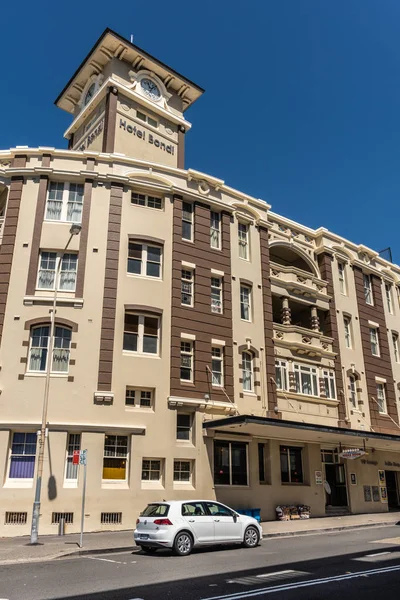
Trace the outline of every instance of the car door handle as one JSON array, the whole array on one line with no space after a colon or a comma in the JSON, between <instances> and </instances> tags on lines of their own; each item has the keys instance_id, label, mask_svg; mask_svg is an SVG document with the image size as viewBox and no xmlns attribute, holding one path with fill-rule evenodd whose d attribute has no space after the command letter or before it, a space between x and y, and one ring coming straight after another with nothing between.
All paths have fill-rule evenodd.
<instances>
[{"instance_id":1,"label":"car door handle","mask_svg":"<svg viewBox=\"0 0 400 600\"><path fill-rule=\"evenodd\" d=\"M220 519L214 519L215 522L220 522Z\"/></svg>"},{"instance_id":2,"label":"car door handle","mask_svg":"<svg viewBox=\"0 0 400 600\"><path fill-rule=\"evenodd\" d=\"M189 519L189 522L195 522L195 519Z\"/></svg>"}]
</instances>

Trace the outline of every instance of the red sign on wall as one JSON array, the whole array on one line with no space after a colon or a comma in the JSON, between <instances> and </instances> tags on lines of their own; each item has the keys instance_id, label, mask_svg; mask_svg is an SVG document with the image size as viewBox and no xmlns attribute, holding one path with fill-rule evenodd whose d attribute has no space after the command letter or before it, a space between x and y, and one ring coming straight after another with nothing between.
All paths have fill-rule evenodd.
<instances>
[{"instance_id":1,"label":"red sign on wall","mask_svg":"<svg viewBox=\"0 0 400 600\"><path fill-rule=\"evenodd\" d=\"M74 452L73 450L73 458L72 463L73 465L77 465L79 464L80 452L79 450L75 450Z\"/></svg>"}]
</instances>

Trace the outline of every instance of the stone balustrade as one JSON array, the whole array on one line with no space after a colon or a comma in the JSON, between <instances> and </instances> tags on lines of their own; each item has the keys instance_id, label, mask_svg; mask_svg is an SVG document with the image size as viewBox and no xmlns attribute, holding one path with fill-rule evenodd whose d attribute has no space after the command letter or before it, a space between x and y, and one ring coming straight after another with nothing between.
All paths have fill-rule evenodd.
<instances>
[{"instance_id":1,"label":"stone balustrade","mask_svg":"<svg viewBox=\"0 0 400 600\"><path fill-rule=\"evenodd\" d=\"M333 339L324 335L320 332L315 330L309 329L295 325L288 325L273 323L274 344L277 346L288 348L299 356L306 355L310 357L321 357L334 358L335 354L333 351Z\"/></svg>"},{"instance_id":2,"label":"stone balustrade","mask_svg":"<svg viewBox=\"0 0 400 600\"><path fill-rule=\"evenodd\" d=\"M289 292L306 297L311 297L320 298L328 300L329 298L327 291L327 282L318 278L312 274L292 266L287 267L273 262L271 262L270 267L271 281L272 283L286 288Z\"/></svg>"}]
</instances>

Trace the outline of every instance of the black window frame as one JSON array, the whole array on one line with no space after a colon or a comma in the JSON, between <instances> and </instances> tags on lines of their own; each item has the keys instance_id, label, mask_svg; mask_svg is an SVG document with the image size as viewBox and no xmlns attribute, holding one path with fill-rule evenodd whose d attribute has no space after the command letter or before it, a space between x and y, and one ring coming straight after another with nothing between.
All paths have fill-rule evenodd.
<instances>
[{"instance_id":1,"label":"black window frame","mask_svg":"<svg viewBox=\"0 0 400 600\"><path fill-rule=\"evenodd\" d=\"M219 440L214 440L214 444L213 448L214 452L213 469L213 477L214 485L236 486L249 487L249 468L248 443L246 442ZM232 449L244 450L245 456L245 472L232 469ZM215 449L219 446L222 448L228 449L228 471L222 472L227 467L223 463L219 464L217 460L218 456Z\"/></svg>"},{"instance_id":2,"label":"black window frame","mask_svg":"<svg viewBox=\"0 0 400 600\"><path fill-rule=\"evenodd\" d=\"M304 485L304 477L303 454L303 447L298 446L280 445L280 459L281 481L282 484L300 485ZM296 477L294 478L292 473L291 458L291 453L295 454L300 456L300 467L299 472L298 481L294 480ZM284 472L282 469L282 461L286 456L287 462L287 470L288 478L286 481L283 477Z\"/></svg>"}]
</instances>

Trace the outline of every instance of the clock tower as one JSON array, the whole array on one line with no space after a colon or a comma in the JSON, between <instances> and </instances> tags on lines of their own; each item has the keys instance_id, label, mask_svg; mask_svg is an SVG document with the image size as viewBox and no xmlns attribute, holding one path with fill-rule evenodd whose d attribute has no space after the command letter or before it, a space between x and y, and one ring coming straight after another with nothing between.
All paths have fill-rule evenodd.
<instances>
[{"instance_id":1,"label":"clock tower","mask_svg":"<svg viewBox=\"0 0 400 600\"><path fill-rule=\"evenodd\" d=\"M184 168L184 151L185 135L192 125L184 118L185 110L203 93L203 89L113 31L107 28L56 100L54 104L73 115L73 121L65 133L71 150L89 150L97 152L122 154L128 157L178 168Z\"/></svg>"}]
</instances>

